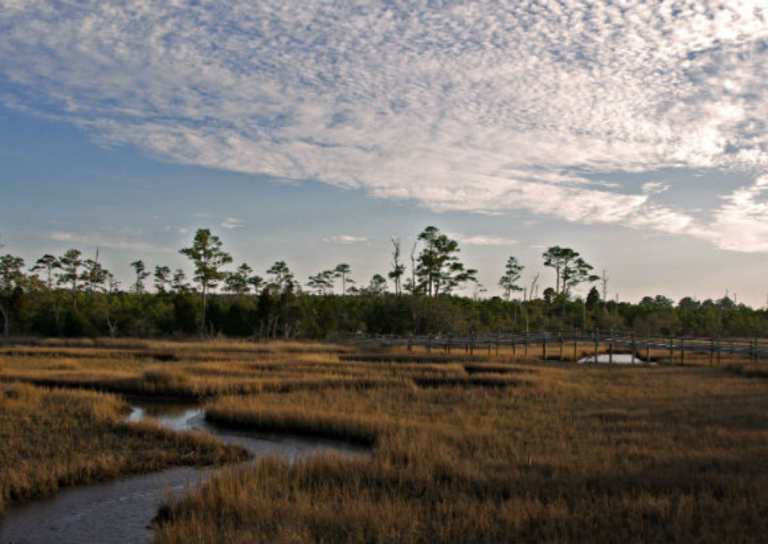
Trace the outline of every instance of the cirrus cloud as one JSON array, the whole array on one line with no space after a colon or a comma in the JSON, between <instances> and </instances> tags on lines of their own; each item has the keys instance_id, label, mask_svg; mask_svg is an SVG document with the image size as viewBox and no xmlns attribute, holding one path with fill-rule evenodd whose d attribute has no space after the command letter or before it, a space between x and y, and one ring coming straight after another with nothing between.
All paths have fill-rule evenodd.
<instances>
[{"instance_id":1,"label":"cirrus cloud","mask_svg":"<svg viewBox=\"0 0 768 544\"><path fill-rule=\"evenodd\" d=\"M368 241L367 237L362 236L348 235L339 235L337 236L326 237L322 239L325 243L336 244L342 244L346 245L350 244L367 242Z\"/></svg>"}]
</instances>

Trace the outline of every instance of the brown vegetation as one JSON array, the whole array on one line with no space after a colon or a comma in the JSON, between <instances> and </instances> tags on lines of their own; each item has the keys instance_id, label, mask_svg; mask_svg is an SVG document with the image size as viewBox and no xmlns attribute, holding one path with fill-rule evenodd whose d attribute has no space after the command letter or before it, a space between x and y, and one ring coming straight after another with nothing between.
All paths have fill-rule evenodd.
<instances>
[{"instance_id":1,"label":"brown vegetation","mask_svg":"<svg viewBox=\"0 0 768 544\"><path fill-rule=\"evenodd\" d=\"M156 533L159 542L226 540L232 542L427 541L431 542L520 541L656 541L741 542L762 540L768 529L768 473L763 462L768 454L768 385L703 368L593 367L548 365L528 374L525 388L492 388L468 385L424 389L407 380L400 385L370 390L308 391L220 399L209 404L209 419L254 428L314 434L374 444L372 461L316 458L291 466L277 459L262 460L255 467L219 475L207 487L169 505Z\"/></svg>"},{"instance_id":2,"label":"brown vegetation","mask_svg":"<svg viewBox=\"0 0 768 544\"><path fill-rule=\"evenodd\" d=\"M759 365L743 365L709 369L709 355L686 356L686 366L582 365L537 362L541 346L511 351L445 354L424 349L375 351L369 346L319 344L131 343L112 345L36 345L7 347L1 379L176 397L206 398L208 420L242 428L323 436L371 446L372 458L314 457L291 465L279 459L263 459L253 466L221 473L202 489L170 502L160 516L156 535L159 542L216 541L240 542L417 541L441 542L508 541L761 541L768 532L768 474L764 461L768 456L768 381L744 378L765 373ZM124 447L107 441L100 448L110 456ZM43 395L78 395L110 398L92 393L58 391ZM590 346L579 344L576 356L591 355ZM669 361L661 349L653 354L661 362ZM573 345L564 349L564 359L574 355ZM559 346L553 345L548 355L559 357Z\"/></svg>"},{"instance_id":3,"label":"brown vegetation","mask_svg":"<svg viewBox=\"0 0 768 544\"><path fill-rule=\"evenodd\" d=\"M129 424L124 421L126 405L114 397L94 392L78 391L48 390L22 383L0 384L0 513L5 503L47 496L62 487L112 479L129 474L153 471L173 465L206 465L243 460L248 454L238 447L224 446L210 436L200 433L178 434L151 423Z\"/></svg>"}]
</instances>

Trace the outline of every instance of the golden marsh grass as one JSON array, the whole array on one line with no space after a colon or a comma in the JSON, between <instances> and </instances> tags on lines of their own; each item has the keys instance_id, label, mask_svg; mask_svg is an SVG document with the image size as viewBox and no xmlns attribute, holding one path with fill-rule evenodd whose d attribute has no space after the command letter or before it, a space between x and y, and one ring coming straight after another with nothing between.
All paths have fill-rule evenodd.
<instances>
[{"instance_id":1,"label":"golden marsh grass","mask_svg":"<svg viewBox=\"0 0 768 544\"><path fill-rule=\"evenodd\" d=\"M124 421L127 405L115 397L95 392L44 389L23 383L0 384L0 504L45 496L62 487L112 479L125 475L159 470L172 465L206 465L243 460L248 454L239 447L223 446L210 436L201 433L181 434L166 430L153 423L132 424Z\"/></svg>"},{"instance_id":2,"label":"golden marsh grass","mask_svg":"<svg viewBox=\"0 0 768 544\"><path fill-rule=\"evenodd\" d=\"M371 459L310 458L293 464L274 458L262 459L253 466L222 472L204 487L168 504L157 521L157 542L357 542L362 541L443 542L570 541L761 542L768 533L768 381L760 365L724 360L722 367L710 368L708 354L686 355L686 366L598 365L540 362L541 350L531 346L528 353L476 349L474 354L398 349L378 350L369 345L138 342L68 342L3 347L1 379L165 397L207 399L207 418L218 423L250 429L330 437L371 446ZM17 388L4 403L38 403L48 395L81 395L110 400L108 395L71 391L43 391L28 385L6 383L3 388ZM94 459L124 451L121 443L106 441L89 456ZM592 355L589 344L577 345L576 356ZM547 356L558 357L560 348L550 345ZM666 363L663 349L651 355Z\"/></svg>"},{"instance_id":3,"label":"golden marsh grass","mask_svg":"<svg viewBox=\"0 0 768 544\"><path fill-rule=\"evenodd\" d=\"M764 503L768 496L768 472L763 461L768 457L768 381L747 379L704 368L547 366L530 373L525 387L488 388L471 385L420 388L411 380L387 388L301 391L246 397L224 397L210 402L207 417L218 422L259 429L313 434L373 444L372 461L316 458L291 466L277 459L261 460L255 467L220 475L204 488L168 505L157 530L157 542L211 541L246 542L344 542L377 541L429 542L576 541L750 542L763 539L768 527Z\"/></svg>"}]
</instances>

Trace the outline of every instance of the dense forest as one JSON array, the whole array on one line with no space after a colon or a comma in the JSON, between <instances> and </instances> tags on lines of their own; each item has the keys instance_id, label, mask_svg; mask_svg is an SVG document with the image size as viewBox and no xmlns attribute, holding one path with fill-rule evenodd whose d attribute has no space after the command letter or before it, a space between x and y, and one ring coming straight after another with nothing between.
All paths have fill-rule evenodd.
<instances>
[{"instance_id":1,"label":"dense forest","mask_svg":"<svg viewBox=\"0 0 768 544\"><path fill-rule=\"evenodd\" d=\"M192 261L195 272L189 282L183 270L159 266L150 272L141 260L131 263L136 279L125 289L99 261L98 250L92 260L73 248L60 256L44 255L29 267L21 257L9 255L0 256L0 325L3 335L176 337L200 334L258 338L331 338L361 333L409 334L521 332L543 330L631 330L640 334L768 337L768 312L737 304L728 298L700 301L687 296L677 303L661 295L647 297L637 304L605 300L607 278L592 274L593 268L573 249L553 246L542 255L545 266L555 271L556 285L538 292L538 275L530 285L519 286L523 266L511 255L498 282L504 294L500 297L455 296L455 289L477 282L477 272L460 262L458 242L428 226L419 236L410 257L410 268L403 263L399 240L392 239L392 268L360 286L352 279L352 269L346 262L310 277L302 286L284 261L275 262L260 278L246 262L228 271L233 259L222 247L222 241L207 229L198 230L190 247L179 250ZM587 297L572 296L575 287L591 284Z\"/></svg>"}]
</instances>

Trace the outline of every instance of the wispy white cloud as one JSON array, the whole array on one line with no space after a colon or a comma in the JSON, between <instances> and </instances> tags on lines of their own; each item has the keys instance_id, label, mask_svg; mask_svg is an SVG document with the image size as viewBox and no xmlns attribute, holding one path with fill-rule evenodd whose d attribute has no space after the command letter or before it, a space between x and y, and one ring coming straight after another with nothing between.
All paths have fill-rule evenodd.
<instances>
[{"instance_id":1,"label":"wispy white cloud","mask_svg":"<svg viewBox=\"0 0 768 544\"><path fill-rule=\"evenodd\" d=\"M518 243L518 240L510 238L484 235L466 235L458 233L447 233L448 237L455 239L463 244L469 245L488 246L500 246L513 245Z\"/></svg>"},{"instance_id":2,"label":"wispy white cloud","mask_svg":"<svg viewBox=\"0 0 768 544\"><path fill-rule=\"evenodd\" d=\"M706 221L691 210L665 205L662 194L670 183L659 179L640 188L612 180L615 172L656 172L663 168L708 168L761 171L768 166L766 66L768 59L768 9L761 0L691 0L651 3L640 0L585 2L508 1L412 5L393 2L379 4L230 0L225 5L200 3L187 6L143 0L106 0L92 4L0 0L0 70L7 84L0 97L5 105L35 111L81 125L106 145L133 144L175 161L249 173L264 173L286 180L314 179L341 187L361 188L380 198L413 199L432 209L498 213L521 209L582 223L613 224L700 237L732 251L764 251L761 191L750 185L728 194Z\"/></svg>"},{"instance_id":3,"label":"wispy white cloud","mask_svg":"<svg viewBox=\"0 0 768 544\"><path fill-rule=\"evenodd\" d=\"M322 239L325 243L338 244L350 244L367 242L369 240L367 238L362 236L344 235L339 235L337 236L326 237Z\"/></svg>"},{"instance_id":4,"label":"wispy white cloud","mask_svg":"<svg viewBox=\"0 0 768 544\"><path fill-rule=\"evenodd\" d=\"M726 202L714 211L712 219L713 227L702 235L710 239L720 247L724 249L746 252L768 252L768 177L759 177L752 186L738 189L727 195L722 199Z\"/></svg>"},{"instance_id":5,"label":"wispy white cloud","mask_svg":"<svg viewBox=\"0 0 768 544\"><path fill-rule=\"evenodd\" d=\"M241 221L235 218L226 218L220 225L222 228L231 229L245 228L245 224Z\"/></svg>"},{"instance_id":6,"label":"wispy white cloud","mask_svg":"<svg viewBox=\"0 0 768 544\"><path fill-rule=\"evenodd\" d=\"M65 242L81 246L89 246L118 249L133 250L143 252L159 252L166 251L166 249L151 244L123 239L117 239L104 236L100 234L79 234L61 231L56 231L49 234L49 239L59 242Z\"/></svg>"}]
</instances>

